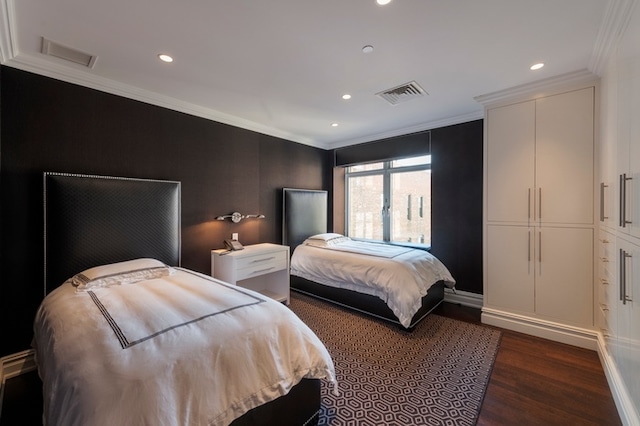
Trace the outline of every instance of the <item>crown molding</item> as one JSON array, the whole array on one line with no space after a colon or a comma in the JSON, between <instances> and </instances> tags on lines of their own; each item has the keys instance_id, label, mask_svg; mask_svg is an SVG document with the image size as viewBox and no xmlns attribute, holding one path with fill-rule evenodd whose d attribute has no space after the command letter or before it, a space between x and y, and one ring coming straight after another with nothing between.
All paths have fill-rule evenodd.
<instances>
[{"instance_id":1,"label":"crown molding","mask_svg":"<svg viewBox=\"0 0 640 426\"><path fill-rule=\"evenodd\" d=\"M607 7L592 53L588 68L593 73L597 75L601 75L605 68L611 54L615 49L619 42L627 26L633 10L639 0L609 0Z\"/></svg>"},{"instance_id":2,"label":"crown molding","mask_svg":"<svg viewBox=\"0 0 640 426\"><path fill-rule=\"evenodd\" d=\"M591 84L595 84L598 80L598 77L588 70L585 69L577 71L563 74L510 88L490 93L474 97L475 100L485 106L485 107L506 101L510 102L515 100L539 97L547 95L555 90L567 87Z\"/></svg>"},{"instance_id":3,"label":"crown molding","mask_svg":"<svg viewBox=\"0 0 640 426\"><path fill-rule=\"evenodd\" d=\"M422 123L417 125L369 135L360 138L348 139L327 144L324 149L334 149L346 146L375 141L410 134L463 123L479 119L483 119L484 115L483 111L480 110L469 113L428 122Z\"/></svg>"}]
</instances>

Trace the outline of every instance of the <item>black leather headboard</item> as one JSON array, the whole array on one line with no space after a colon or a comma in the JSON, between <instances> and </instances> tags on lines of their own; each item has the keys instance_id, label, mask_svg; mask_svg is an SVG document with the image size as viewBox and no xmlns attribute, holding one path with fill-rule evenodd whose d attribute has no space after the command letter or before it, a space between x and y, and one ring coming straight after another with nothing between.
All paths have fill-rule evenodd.
<instances>
[{"instance_id":1,"label":"black leather headboard","mask_svg":"<svg viewBox=\"0 0 640 426\"><path fill-rule=\"evenodd\" d=\"M143 257L155 258L171 266L179 266L181 261L181 182L69 174L44 172L44 272L44 289L46 294L74 275L90 267Z\"/></svg>"},{"instance_id":2,"label":"black leather headboard","mask_svg":"<svg viewBox=\"0 0 640 426\"><path fill-rule=\"evenodd\" d=\"M291 252L308 237L312 235L327 232L328 197L327 191L283 188L283 244L289 246Z\"/></svg>"}]
</instances>

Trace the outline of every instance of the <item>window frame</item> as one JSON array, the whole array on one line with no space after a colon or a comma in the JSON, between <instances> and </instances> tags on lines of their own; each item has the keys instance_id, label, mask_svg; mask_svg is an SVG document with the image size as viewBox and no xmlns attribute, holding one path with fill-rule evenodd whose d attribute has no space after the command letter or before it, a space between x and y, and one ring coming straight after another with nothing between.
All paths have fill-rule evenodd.
<instances>
[{"instance_id":1,"label":"window frame","mask_svg":"<svg viewBox=\"0 0 640 426\"><path fill-rule=\"evenodd\" d=\"M358 238L350 237L358 240L380 242L391 244L412 246L422 248L430 248L430 244L423 243L401 242L391 241L391 217L390 213L391 185L391 178L393 174L432 170L432 159L430 154L422 154L411 157L405 157L372 162L353 164L345 168L345 233L348 235L350 228L351 205L349 200L350 188L350 177L356 177L375 176L382 175L383 181L383 204L381 213L382 217L383 235L383 240L375 240L363 238ZM412 158L424 157L429 156L429 163L405 166L393 166L394 161ZM377 163L381 163L382 167L374 170L350 171L351 167ZM432 184L429 189L429 193L432 194ZM431 223L431 216L428 221ZM431 234L428 239L431 241Z\"/></svg>"}]
</instances>

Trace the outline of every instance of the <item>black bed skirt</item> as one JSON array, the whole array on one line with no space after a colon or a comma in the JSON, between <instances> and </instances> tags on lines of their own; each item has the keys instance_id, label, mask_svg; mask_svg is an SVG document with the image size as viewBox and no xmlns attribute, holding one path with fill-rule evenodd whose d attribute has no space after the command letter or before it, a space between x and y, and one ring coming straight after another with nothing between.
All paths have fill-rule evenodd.
<instances>
[{"instance_id":1,"label":"black bed skirt","mask_svg":"<svg viewBox=\"0 0 640 426\"><path fill-rule=\"evenodd\" d=\"M233 421L230 425L235 426L276 425L317 425L321 404L321 383L320 379L302 379L299 383L290 390L288 394L253 409Z\"/></svg>"},{"instance_id":2,"label":"black bed skirt","mask_svg":"<svg viewBox=\"0 0 640 426\"><path fill-rule=\"evenodd\" d=\"M398 319L393 312L381 298L346 289L342 289L324 285L308 280L304 278L292 275L290 278L291 282L291 289L315 297L329 301L397 324L403 328ZM427 294L422 299L422 306L412 318L410 325L407 329L411 330L425 317L443 301L444 297L444 281L439 281L430 287Z\"/></svg>"}]
</instances>

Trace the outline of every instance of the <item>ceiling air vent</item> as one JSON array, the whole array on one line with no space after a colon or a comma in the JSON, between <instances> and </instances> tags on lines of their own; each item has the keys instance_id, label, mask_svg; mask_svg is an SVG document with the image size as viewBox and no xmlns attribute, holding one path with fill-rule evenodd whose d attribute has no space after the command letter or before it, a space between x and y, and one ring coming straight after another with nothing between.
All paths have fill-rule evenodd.
<instances>
[{"instance_id":1,"label":"ceiling air vent","mask_svg":"<svg viewBox=\"0 0 640 426\"><path fill-rule=\"evenodd\" d=\"M387 101L392 105L396 105L403 102L423 96L428 94L419 84L414 81L377 93L376 95Z\"/></svg>"},{"instance_id":2,"label":"ceiling air vent","mask_svg":"<svg viewBox=\"0 0 640 426\"><path fill-rule=\"evenodd\" d=\"M54 42L43 37L42 40L42 48L41 52L46 55L52 56L91 68L94 66L97 56L88 54Z\"/></svg>"}]
</instances>

